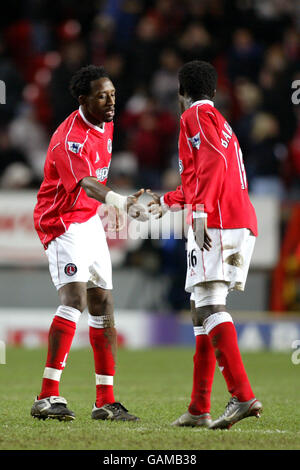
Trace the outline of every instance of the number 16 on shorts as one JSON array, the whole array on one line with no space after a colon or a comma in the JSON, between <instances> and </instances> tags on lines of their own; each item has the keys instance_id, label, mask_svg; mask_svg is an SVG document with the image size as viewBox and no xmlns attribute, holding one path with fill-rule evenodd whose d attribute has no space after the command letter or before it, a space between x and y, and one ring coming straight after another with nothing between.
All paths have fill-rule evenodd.
<instances>
[{"instance_id":1,"label":"number 16 on shorts","mask_svg":"<svg viewBox=\"0 0 300 470\"><path fill-rule=\"evenodd\" d=\"M197 262L197 257L196 250L194 249L190 250L192 251L188 251L187 256L188 271L189 270L193 269L191 268L196 268Z\"/></svg>"}]
</instances>

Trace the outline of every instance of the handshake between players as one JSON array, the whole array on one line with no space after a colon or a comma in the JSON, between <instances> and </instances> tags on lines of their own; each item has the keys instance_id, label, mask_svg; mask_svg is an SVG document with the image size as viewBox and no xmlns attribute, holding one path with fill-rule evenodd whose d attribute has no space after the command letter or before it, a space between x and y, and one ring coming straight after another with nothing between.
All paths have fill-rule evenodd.
<instances>
[{"instance_id":1,"label":"handshake between players","mask_svg":"<svg viewBox=\"0 0 300 470\"><path fill-rule=\"evenodd\" d=\"M162 197L148 189L146 191L153 199L145 206L138 201L140 197L146 190L142 189L129 196L122 196L112 191L108 192L105 199L106 203L115 207L118 212L116 217L117 221L115 229L120 230L119 220L122 216L119 210L125 211L132 218L142 222L149 220L149 213L157 219L161 218L170 208L164 201ZM192 224L195 240L199 248L203 251L204 249L208 251L210 250L212 241L207 229L207 215L203 212L193 212L192 219ZM175 210L179 210L177 205Z\"/></svg>"}]
</instances>

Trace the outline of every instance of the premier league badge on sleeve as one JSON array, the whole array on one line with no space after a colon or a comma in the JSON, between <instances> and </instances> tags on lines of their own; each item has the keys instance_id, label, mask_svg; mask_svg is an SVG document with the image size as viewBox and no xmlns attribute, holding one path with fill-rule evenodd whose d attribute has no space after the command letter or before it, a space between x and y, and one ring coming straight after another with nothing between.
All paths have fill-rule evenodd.
<instances>
[{"instance_id":1,"label":"premier league badge on sleeve","mask_svg":"<svg viewBox=\"0 0 300 470\"><path fill-rule=\"evenodd\" d=\"M200 133L199 131L196 135L190 138L188 138L188 141L191 142L192 146L193 147L197 149L198 150L199 150L201 142L200 137Z\"/></svg>"},{"instance_id":2,"label":"premier league badge on sleeve","mask_svg":"<svg viewBox=\"0 0 300 470\"><path fill-rule=\"evenodd\" d=\"M82 144L75 142L67 142L68 144L68 149L72 152L76 154L78 154L80 151L83 145L84 144Z\"/></svg>"}]
</instances>

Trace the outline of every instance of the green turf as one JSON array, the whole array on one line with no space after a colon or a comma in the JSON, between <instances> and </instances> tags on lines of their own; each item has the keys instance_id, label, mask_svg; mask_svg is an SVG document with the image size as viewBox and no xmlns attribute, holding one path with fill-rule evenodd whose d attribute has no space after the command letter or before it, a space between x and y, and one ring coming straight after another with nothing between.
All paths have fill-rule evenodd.
<instances>
[{"instance_id":1,"label":"green turf","mask_svg":"<svg viewBox=\"0 0 300 470\"><path fill-rule=\"evenodd\" d=\"M120 349L118 353L118 364L115 380L115 397L141 418L140 422L130 423L99 422L89 419L95 395L92 355L90 350L72 350L61 383L61 394L67 398L70 408L76 412L76 421L69 423L59 422L55 420L39 421L30 417L30 409L35 395L39 392L46 351L42 349L30 350L20 348L7 350L7 365L0 365L0 449L59 449L164 450L271 449L300 449L300 366L292 363L290 354L264 352L243 354L244 362L256 395L263 402L264 412L261 419L249 418L238 423L228 431L210 431L206 429L174 428L169 424L186 410L191 392L193 350L186 348L163 348L150 350L132 351ZM212 396L212 414L215 418L222 413L229 398L222 375L217 368Z\"/></svg>"}]
</instances>

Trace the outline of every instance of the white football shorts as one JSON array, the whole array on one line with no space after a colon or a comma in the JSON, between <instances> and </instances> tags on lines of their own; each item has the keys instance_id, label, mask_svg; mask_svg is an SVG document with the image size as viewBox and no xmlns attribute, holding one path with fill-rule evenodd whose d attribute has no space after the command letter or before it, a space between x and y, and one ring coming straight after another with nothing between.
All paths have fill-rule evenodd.
<instances>
[{"instance_id":1,"label":"white football shorts","mask_svg":"<svg viewBox=\"0 0 300 470\"><path fill-rule=\"evenodd\" d=\"M209 252L208 250L201 251L195 241L192 227L190 227L188 232L187 249L187 271L185 289L188 292L193 293L195 286L199 284L214 281L224 281L228 283L228 290L238 290L243 291L245 286L251 259L254 248L256 238L247 228L235 229L219 229L209 228L208 232L212 240L212 247Z\"/></svg>"},{"instance_id":2,"label":"white football shorts","mask_svg":"<svg viewBox=\"0 0 300 470\"><path fill-rule=\"evenodd\" d=\"M49 270L54 284L57 290L68 283L75 282L87 282L87 288L98 287L105 289L112 289L112 268L110 255L103 226L101 220L97 214L84 223L73 223L64 234L51 241L46 251L49 263Z\"/></svg>"}]
</instances>

